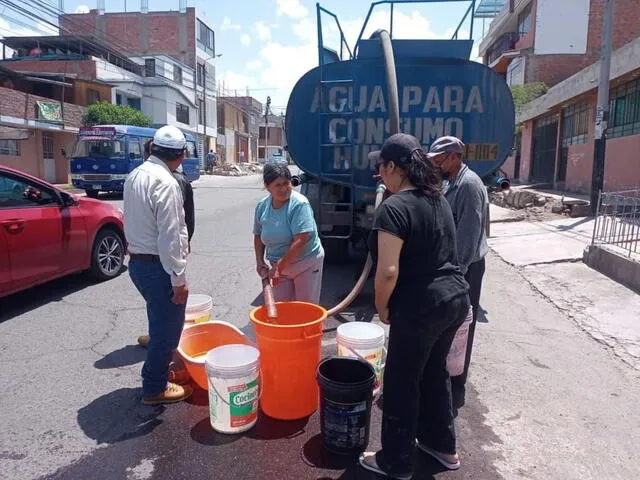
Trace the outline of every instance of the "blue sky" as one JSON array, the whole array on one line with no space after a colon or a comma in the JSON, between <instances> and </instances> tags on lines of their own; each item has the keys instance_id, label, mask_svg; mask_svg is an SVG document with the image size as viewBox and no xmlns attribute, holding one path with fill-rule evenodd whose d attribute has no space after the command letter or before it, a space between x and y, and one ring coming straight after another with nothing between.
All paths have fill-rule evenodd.
<instances>
[{"instance_id":1,"label":"blue sky","mask_svg":"<svg viewBox=\"0 0 640 480\"><path fill-rule=\"evenodd\" d=\"M223 55L216 63L219 83L230 93L245 94L247 87L251 95L263 102L269 94L276 113L285 108L289 93L298 78L317 64L316 8L314 0L247 0L223 1L187 0L187 5L196 7L200 16L213 26L216 34L216 50ZM450 38L470 4L470 0L444 3L396 5L393 35L397 38ZM337 14L351 47L356 39L371 2L364 0L323 0L321 5ZM389 8L385 4L375 9L367 34L378 28L389 26ZM65 0L65 11L72 12L96 7L96 0ZM149 0L149 10L178 10L180 0ZM324 33L330 46L338 46L334 29L328 26L334 22L328 17L323 17ZM1 20L0 35L8 35L8 30L19 32L26 27ZM106 0L106 11L124 11L125 0ZM140 10L140 0L127 0L126 5L129 11ZM482 32L482 20L477 20L474 37L479 38ZM468 36L469 26L468 20L463 27L463 33ZM47 0L56 7L59 0ZM18 15L11 12L12 18Z\"/></svg>"}]
</instances>

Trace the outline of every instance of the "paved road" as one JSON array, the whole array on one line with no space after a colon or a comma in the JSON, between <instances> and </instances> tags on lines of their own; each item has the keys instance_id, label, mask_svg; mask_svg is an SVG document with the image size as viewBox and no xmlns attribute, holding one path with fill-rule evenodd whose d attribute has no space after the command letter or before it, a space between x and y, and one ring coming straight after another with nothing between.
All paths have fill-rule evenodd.
<instances>
[{"instance_id":1,"label":"paved road","mask_svg":"<svg viewBox=\"0 0 640 480\"><path fill-rule=\"evenodd\" d=\"M209 426L206 395L197 394L187 403L164 407L145 407L140 404L139 373L145 352L135 345L137 335L145 331L145 312L141 300L126 274L104 284L91 284L82 276L61 280L0 302L0 405L0 478L27 480L34 479L243 479L372 479L351 462L325 456L320 447L318 415L300 422L275 422L263 417L252 431L240 436L216 435ZM420 457L416 479L621 479L640 478L635 456L640 440L637 410L640 387L639 374L578 328L571 319L530 286L521 272L490 255L468 404L460 413L458 428L463 469L455 473L442 473L434 463ZM260 287L254 272L250 227L254 203L263 195L259 177L204 177L196 188L197 222L189 273L192 291L213 295L215 318L231 322L248 332L248 309L257 300ZM357 264L328 268L322 302L331 306L348 290L348 280L357 275ZM344 317L371 320L371 286ZM373 413L371 448L378 448L380 410L376 406ZM331 330L323 341L327 354L336 349ZM329 321L329 331L338 321Z\"/></svg>"}]
</instances>

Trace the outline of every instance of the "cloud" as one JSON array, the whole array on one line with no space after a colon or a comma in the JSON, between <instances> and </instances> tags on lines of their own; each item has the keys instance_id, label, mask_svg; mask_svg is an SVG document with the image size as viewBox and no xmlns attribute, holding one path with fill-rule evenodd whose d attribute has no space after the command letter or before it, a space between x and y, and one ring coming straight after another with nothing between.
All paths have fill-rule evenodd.
<instances>
[{"instance_id":1,"label":"cloud","mask_svg":"<svg viewBox=\"0 0 640 480\"><path fill-rule=\"evenodd\" d=\"M271 41L271 30L275 28L279 28L277 24L267 24L262 21L257 21L254 25L258 39L264 41Z\"/></svg>"},{"instance_id":2,"label":"cloud","mask_svg":"<svg viewBox=\"0 0 640 480\"><path fill-rule=\"evenodd\" d=\"M78 5L75 10L75 13L78 14L86 14L90 13L90 7L87 5Z\"/></svg>"},{"instance_id":3,"label":"cloud","mask_svg":"<svg viewBox=\"0 0 640 480\"><path fill-rule=\"evenodd\" d=\"M317 41L317 25L308 18L303 18L300 22L293 24L292 28L295 35L302 40L306 42L312 42Z\"/></svg>"},{"instance_id":4,"label":"cloud","mask_svg":"<svg viewBox=\"0 0 640 480\"><path fill-rule=\"evenodd\" d=\"M255 77L246 75L231 71L227 71L218 75L218 82L220 89L221 96L233 96L237 93L239 95L244 95L247 87L255 86L257 84L257 80Z\"/></svg>"},{"instance_id":5,"label":"cloud","mask_svg":"<svg viewBox=\"0 0 640 480\"><path fill-rule=\"evenodd\" d=\"M233 24L230 18L225 16L222 23L221 28L222 31L233 30L240 30L241 26L237 24Z\"/></svg>"},{"instance_id":6,"label":"cloud","mask_svg":"<svg viewBox=\"0 0 640 480\"><path fill-rule=\"evenodd\" d=\"M276 0L277 6L277 16L285 16L296 19L305 18L308 14L308 9L301 4L299 0Z\"/></svg>"},{"instance_id":7,"label":"cloud","mask_svg":"<svg viewBox=\"0 0 640 480\"><path fill-rule=\"evenodd\" d=\"M242 36L241 34L240 40L241 44L245 46L249 46L251 43L252 39L250 35L248 34L243 34Z\"/></svg>"},{"instance_id":8,"label":"cloud","mask_svg":"<svg viewBox=\"0 0 640 480\"><path fill-rule=\"evenodd\" d=\"M257 70L261 68L262 68L263 64L262 60L258 59L253 59L255 60L248 61L246 64L246 69L249 70Z\"/></svg>"},{"instance_id":9,"label":"cloud","mask_svg":"<svg viewBox=\"0 0 640 480\"><path fill-rule=\"evenodd\" d=\"M58 35L58 29L41 21L36 21L32 28L28 28L26 27L13 25L0 16L0 39L4 37L21 36L45 36ZM7 48L7 52L10 56L13 52L13 49Z\"/></svg>"}]
</instances>

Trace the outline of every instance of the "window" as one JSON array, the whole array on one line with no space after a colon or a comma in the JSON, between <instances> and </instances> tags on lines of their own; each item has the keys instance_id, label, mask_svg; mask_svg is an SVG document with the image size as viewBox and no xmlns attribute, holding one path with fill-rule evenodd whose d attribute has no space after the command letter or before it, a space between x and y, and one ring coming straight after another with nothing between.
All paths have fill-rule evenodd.
<instances>
[{"instance_id":1,"label":"window","mask_svg":"<svg viewBox=\"0 0 640 480\"><path fill-rule=\"evenodd\" d=\"M629 82L611 91L610 110L610 121L607 133L609 137L619 137L640 134L640 78Z\"/></svg>"},{"instance_id":2,"label":"window","mask_svg":"<svg viewBox=\"0 0 640 480\"><path fill-rule=\"evenodd\" d=\"M265 148L263 147L259 147L258 150L258 158L265 158Z\"/></svg>"},{"instance_id":3,"label":"window","mask_svg":"<svg viewBox=\"0 0 640 480\"><path fill-rule=\"evenodd\" d=\"M176 121L185 124L189 124L190 122L189 107L179 103L176 103Z\"/></svg>"},{"instance_id":4,"label":"window","mask_svg":"<svg viewBox=\"0 0 640 480\"><path fill-rule=\"evenodd\" d=\"M259 127L259 138L260 140L264 140L265 138L265 131L266 131L265 127L261 127L263 126Z\"/></svg>"},{"instance_id":5,"label":"window","mask_svg":"<svg viewBox=\"0 0 640 480\"><path fill-rule=\"evenodd\" d=\"M173 79L175 83L182 84L183 82L183 73L182 68L174 64L173 69Z\"/></svg>"},{"instance_id":6,"label":"window","mask_svg":"<svg viewBox=\"0 0 640 480\"><path fill-rule=\"evenodd\" d=\"M97 90L91 89L87 89L87 105L92 105L92 104L100 102L101 98L100 99L100 94Z\"/></svg>"},{"instance_id":7,"label":"window","mask_svg":"<svg viewBox=\"0 0 640 480\"><path fill-rule=\"evenodd\" d=\"M141 109L141 100L138 98L128 98L127 101L127 105L135 109L140 111Z\"/></svg>"},{"instance_id":8,"label":"window","mask_svg":"<svg viewBox=\"0 0 640 480\"><path fill-rule=\"evenodd\" d=\"M132 160L137 160L142 158L142 150L138 139L136 138L129 140L128 146L129 148L129 158Z\"/></svg>"},{"instance_id":9,"label":"window","mask_svg":"<svg viewBox=\"0 0 640 480\"><path fill-rule=\"evenodd\" d=\"M198 20L197 25L197 40L200 47L208 53L214 55L215 48L214 45L214 32L203 23L202 21Z\"/></svg>"},{"instance_id":10,"label":"window","mask_svg":"<svg viewBox=\"0 0 640 480\"><path fill-rule=\"evenodd\" d=\"M587 142L588 130L591 117L591 109L587 103L572 105L564 109L564 114L562 132L562 146L565 147L576 144L583 144Z\"/></svg>"},{"instance_id":11,"label":"window","mask_svg":"<svg viewBox=\"0 0 640 480\"><path fill-rule=\"evenodd\" d=\"M197 68L197 85L203 87L205 86L205 65L203 64L198 63Z\"/></svg>"},{"instance_id":12,"label":"window","mask_svg":"<svg viewBox=\"0 0 640 480\"><path fill-rule=\"evenodd\" d=\"M52 133L44 132L42 134L43 158L48 159L55 159L54 152L54 145Z\"/></svg>"},{"instance_id":13,"label":"window","mask_svg":"<svg viewBox=\"0 0 640 480\"><path fill-rule=\"evenodd\" d=\"M20 156L20 145L18 140L0 140L0 155L13 156Z\"/></svg>"},{"instance_id":14,"label":"window","mask_svg":"<svg viewBox=\"0 0 640 480\"><path fill-rule=\"evenodd\" d=\"M123 98L121 94L116 94L116 105L123 105Z\"/></svg>"},{"instance_id":15,"label":"window","mask_svg":"<svg viewBox=\"0 0 640 480\"><path fill-rule=\"evenodd\" d=\"M31 184L21 180L4 174L0 174L0 209L7 208L18 208L31 207L56 204L56 199L51 192L42 189L36 184Z\"/></svg>"},{"instance_id":16,"label":"window","mask_svg":"<svg viewBox=\"0 0 640 480\"><path fill-rule=\"evenodd\" d=\"M205 124L205 112L206 114L205 107L205 103L203 99L198 99L198 116L200 126Z\"/></svg>"},{"instance_id":17,"label":"window","mask_svg":"<svg viewBox=\"0 0 640 480\"><path fill-rule=\"evenodd\" d=\"M198 158L197 153L197 148L195 142L191 141L187 141L187 153L186 157L189 158Z\"/></svg>"},{"instance_id":18,"label":"window","mask_svg":"<svg viewBox=\"0 0 640 480\"><path fill-rule=\"evenodd\" d=\"M77 141L71 158L124 158L124 142L121 140L86 140L82 139Z\"/></svg>"},{"instance_id":19,"label":"window","mask_svg":"<svg viewBox=\"0 0 640 480\"><path fill-rule=\"evenodd\" d=\"M146 59L145 62L145 76L148 77L152 77L156 76L156 64L155 59Z\"/></svg>"},{"instance_id":20,"label":"window","mask_svg":"<svg viewBox=\"0 0 640 480\"><path fill-rule=\"evenodd\" d=\"M531 29L532 9L532 3L528 4L524 9L518 16L518 37L521 38L527 35Z\"/></svg>"}]
</instances>

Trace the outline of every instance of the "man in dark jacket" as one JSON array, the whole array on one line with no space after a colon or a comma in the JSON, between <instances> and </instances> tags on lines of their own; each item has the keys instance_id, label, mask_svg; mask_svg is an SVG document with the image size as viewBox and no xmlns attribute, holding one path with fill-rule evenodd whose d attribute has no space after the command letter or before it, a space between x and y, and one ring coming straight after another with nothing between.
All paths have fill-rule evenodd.
<instances>
[{"instance_id":1,"label":"man in dark jacket","mask_svg":"<svg viewBox=\"0 0 640 480\"><path fill-rule=\"evenodd\" d=\"M181 171L172 171L173 176L177 180L182 192L183 200L183 206L185 214L185 221L187 226L189 245L189 252L190 250L190 242L194 233L195 225L195 214L193 190L191 185ZM148 140L144 146L144 160L146 161L151 154L151 148L152 140ZM149 335L143 335L138 338L138 343L145 348L148 344L150 339ZM170 374L175 375L172 371Z\"/></svg>"},{"instance_id":2,"label":"man in dark jacket","mask_svg":"<svg viewBox=\"0 0 640 480\"><path fill-rule=\"evenodd\" d=\"M453 405L456 409L462 407L465 402L466 385L479 307L483 278L485 271L485 257L489 250L486 238L486 226L489 201L487 190L479 176L463 162L464 143L459 139L449 135L436 140L431 144L428 156L441 170L446 178L444 185L444 194L451 207L456 225L456 241L458 250L459 264L470 287L469 295L473 312L473 319L469 329L466 357L463 374L451 378Z\"/></svg>"}]
</instances>

